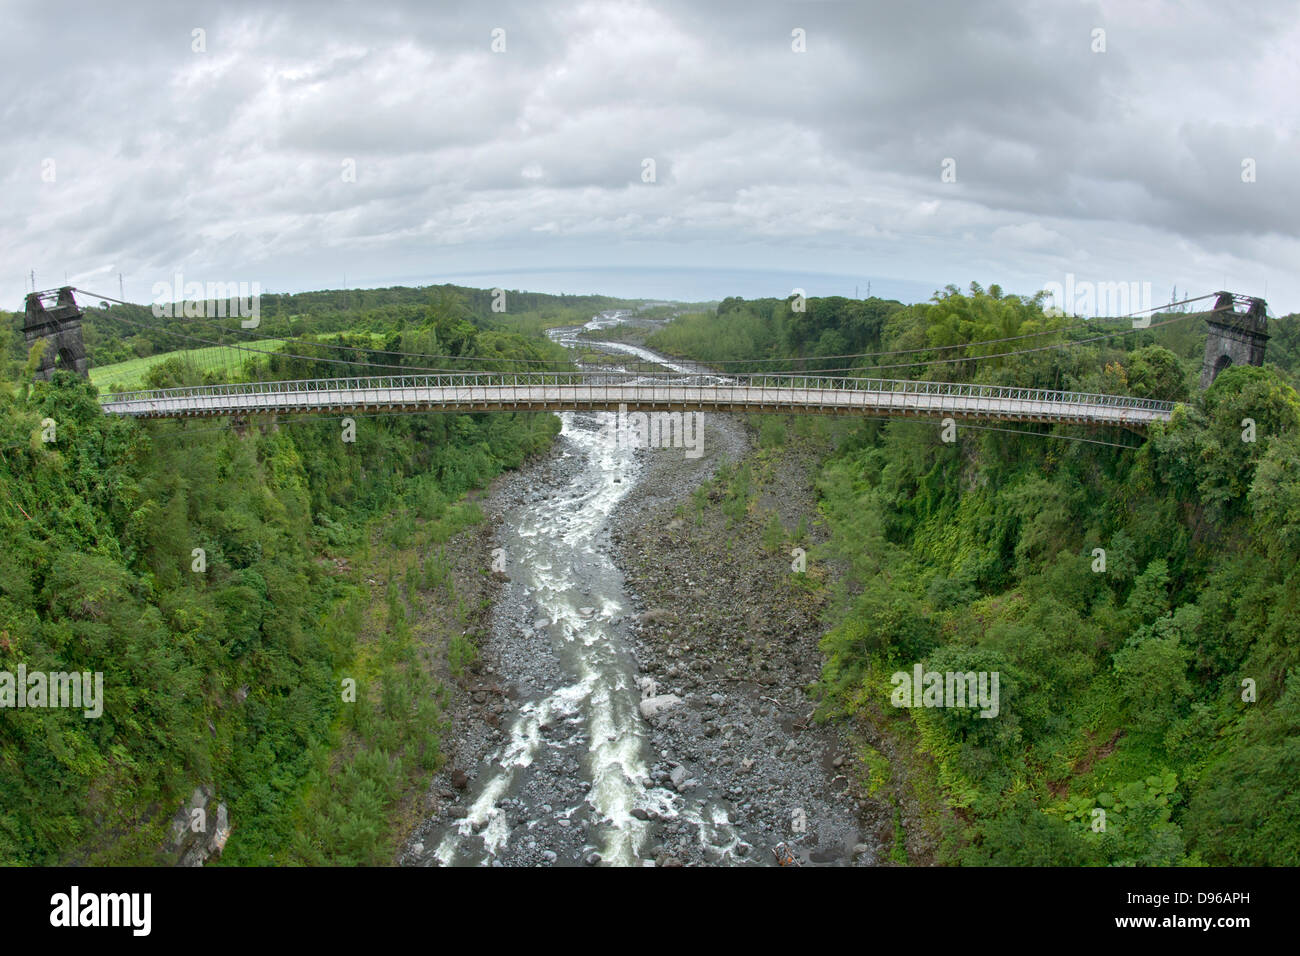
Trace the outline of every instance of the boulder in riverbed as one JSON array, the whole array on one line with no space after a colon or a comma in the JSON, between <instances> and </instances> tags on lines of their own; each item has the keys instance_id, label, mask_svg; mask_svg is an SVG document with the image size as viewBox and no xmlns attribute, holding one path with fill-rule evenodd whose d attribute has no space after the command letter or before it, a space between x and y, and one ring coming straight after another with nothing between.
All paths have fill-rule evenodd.
<instances>
[{"instance_id":1,"label":"boulder in riverbed","mask_svg":"<svg viewBox=\"0 0 1300 956\"><path fill-rule=\"evenodd\" d=\"M681 698L674 694L663 694L644 699L640 703L640 712L644 720L651 721L681 703Z\"/></svg>"}]
</instances>

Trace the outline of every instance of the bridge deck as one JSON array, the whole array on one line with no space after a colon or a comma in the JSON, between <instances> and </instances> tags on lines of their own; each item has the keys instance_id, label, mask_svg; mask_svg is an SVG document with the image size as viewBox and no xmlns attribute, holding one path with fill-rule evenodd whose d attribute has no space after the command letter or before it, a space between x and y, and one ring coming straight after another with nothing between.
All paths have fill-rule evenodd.
<instances>
[{"instance_id":1,"label":"bridge deck","mask_svg":"<svg viewBox=\"0 0 1300 956\"><path fill-rule=\"evenodd\" d=\"M705 375L452 373L448 374L214 385L123 393L106 396L101 403L107 413L146 418L207 417L261 413L466 411L616 409L674 411L810 412L1115 425L1140 428L1169 418L1174 404L1130 397L971 384L779 375L723 377Z\"/></svg>"}]
</instances>

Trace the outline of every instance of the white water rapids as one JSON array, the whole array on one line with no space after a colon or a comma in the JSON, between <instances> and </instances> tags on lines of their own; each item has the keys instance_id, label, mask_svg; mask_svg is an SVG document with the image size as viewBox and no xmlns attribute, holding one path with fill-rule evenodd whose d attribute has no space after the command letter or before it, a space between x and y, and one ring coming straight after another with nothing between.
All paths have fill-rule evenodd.
<instances>
[{"instance_id":1,"label":"white water rapids","mask_svg":"<svg viewBox=\"0 0 1300 956\"><path fill-rule=\"evenodd\" d=\"M610 441L604 424L611 413L562 413L561 454L578 462L566 484L548 489L508 513L500 531L513 598L526 605L533 630L547 633L564 680L523 700L517 711L501 724L505 740L479 764L466 804L467 816L444 830L433 854L441 865L483 865L512 855L514 841L530 839L534 823L502 808L502 800L528 800L528 817L538 813L586 822L583 853L598 852L602 861L617 865L643 865L654 823L632 816L639 807L645 816L670 819L681 814L698 825L700 836L725 859L740 841L721 806L709 799L687 800L671 790L651 784L647 730L639 712L640 693L626 623L632 611L619 569L613 563L607 538L611 513L633 488L641 473L635 450ZM543 807L536 786L525 795L525 784L549 761L548 774L571 759L570 749L580 749L576 762L586 783L580 799L564 801L561 795ZM694 369L633 345L601 342L600 348L686 374ZM493 632L519 634L517 622L505 619L499 603ZM619 323L626 313L604 313L585 327L602 328ZM576 330L564 330L555 339L567 345L577 345ZM559 723L569 730L559 741L545 731Z\"/></svg>"}]
</instances>

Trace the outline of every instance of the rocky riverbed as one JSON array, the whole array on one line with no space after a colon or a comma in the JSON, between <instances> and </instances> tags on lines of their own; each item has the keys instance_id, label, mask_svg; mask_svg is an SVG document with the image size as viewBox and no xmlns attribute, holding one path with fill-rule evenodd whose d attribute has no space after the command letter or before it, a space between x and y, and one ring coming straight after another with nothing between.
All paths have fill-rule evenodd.
<instances>
[{"instance_id":1,"label":"rocky riverbed","mask_svg":"<svg viewBox=\"0 0 1300 956\"><path fill-rule=\"evenodd\" d=\"M805 690L820 674L819 628L815 603L792 579L798 556L789 537L778 550L765 546L763 532L774 514L788 534L805 524L804 549L816 540L810 449L793 439L754 469L752 433L735 417L709 416L706 445L716 453L689 464L661 452L649 452L646 474L617 514L616 554L639 608L633 635L642 672L658 692L680 697L681 703L650 719L656 777L707 780L711 789L724 794L751 836L757 863L775 862L779 854L803 864L870 865L881 861L883 839L891 830L887 810L861 794L860 780L850 778L857 763L840 728L812 722L814 705ZM697 507L695 493L724 461L745 461L756 471L754 499L741 520L732 520L721 507L722 488L709 488ZM691 826L671 822L664 828L658 862L702 862Z\"/></svg>"},{"instance_id":2,"label":"rocky riverbed","mask_svg":"<svg viewBox=\"0 0 1300 956\"><path fill-rule=\"evenodd\" d=\"M506 572L492 575L493 607L480 637L480 658L453 693L447 764L435 777L421 822L401 850L406 865L869 865L884 862L892 812L863 796L857 762L839 728L814 723L807 687L821 671L816 599L794 579L790 549L797 526L810 545L815 538L810 446L797 441L758 453L746 423L729 416L706 416L702 456L690 457L680 447L609 450L592 436L600 427L595 414L565 416L565 431L548 455L497 481L482 503L489 524L457 553L454 573L483 580L483 564L506 558ZM723 506L726 489L706 484L719 469L747 460L760 473L742 515ZM788 539L772 548L772 514Z\"/></svg>"}]
</instances>

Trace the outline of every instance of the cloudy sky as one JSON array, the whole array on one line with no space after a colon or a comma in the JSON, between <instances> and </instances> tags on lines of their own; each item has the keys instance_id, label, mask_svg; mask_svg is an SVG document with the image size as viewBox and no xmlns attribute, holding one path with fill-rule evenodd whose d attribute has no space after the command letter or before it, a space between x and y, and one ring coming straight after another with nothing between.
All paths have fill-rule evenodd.
<instances>
[{"instance_id":1,"label":"cloudy sky","mask_svg":"<svg viewBox=\"0 0 1300 956\"><path fill-rule=\"evenodd\" d=\"M943 284L976 281L1028 293L1056 281L1151 282L1156 305L1178 290L1266 294L1275 315L1300 309L1300 8L1291 0L1161 2L1157 0L711 3L665 0L589 3L175 2L91 3L0 0L0 308L19 309L33 268L39 289L70 283L116 296L121 272L129 300L150 302L154 284L180 271L188 281L257 281L265 292L456 281L478 286L679 298L866 292L922 301Z\"/></svg>"}]
</instances>

